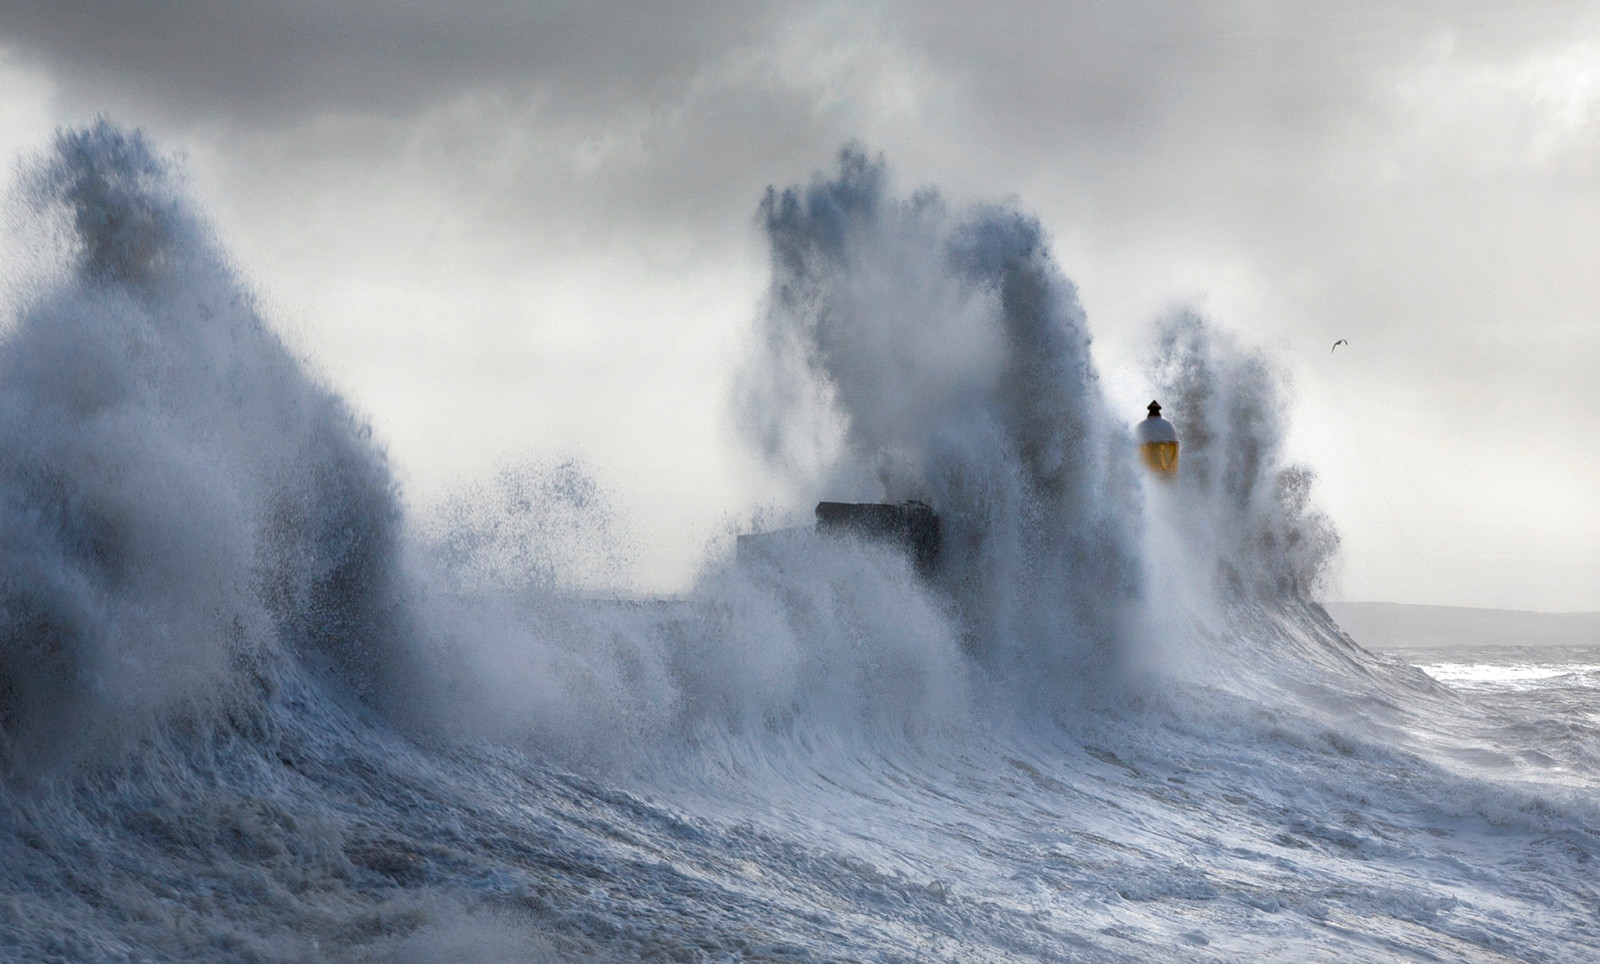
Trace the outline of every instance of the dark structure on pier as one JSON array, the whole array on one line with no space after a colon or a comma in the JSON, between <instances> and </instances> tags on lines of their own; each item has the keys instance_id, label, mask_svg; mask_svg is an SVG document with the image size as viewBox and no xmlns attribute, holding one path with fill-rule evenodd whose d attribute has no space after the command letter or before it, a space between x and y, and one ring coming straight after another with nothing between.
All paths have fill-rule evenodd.
<instances>
[{"instance_id":1,"label":"dark structure on pier","mask_svg":"<svg viewBox=\"0 0 1600 964\"><path fill-rule=\"evenodd\" d=\"M931 507L917 500L893 503L856 503L820 502L816 507L816 531L824 535L846 533L896 546L909 554L919 573L927 576L938 566L941 548L941 522Z\"/></svg>"}]
</instances>

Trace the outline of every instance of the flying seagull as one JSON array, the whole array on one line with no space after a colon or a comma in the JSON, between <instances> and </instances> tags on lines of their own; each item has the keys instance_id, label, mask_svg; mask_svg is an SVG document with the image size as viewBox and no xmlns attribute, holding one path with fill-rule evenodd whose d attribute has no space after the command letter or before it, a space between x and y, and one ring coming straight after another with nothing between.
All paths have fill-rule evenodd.
<instances>
[{"instance_id":1,"label":"flying seagull","mask_svg":"<svg viewBox=\"0 0 1600 964\"><path fill-rule=\"evenodd\" d=\"M1329 350L1331 353L1337 349L1340 345L1344 345L1348 346L1349 342L1345 339L1340 339L1334 343L1333 348Z\"/></svg>"}]
</instances>

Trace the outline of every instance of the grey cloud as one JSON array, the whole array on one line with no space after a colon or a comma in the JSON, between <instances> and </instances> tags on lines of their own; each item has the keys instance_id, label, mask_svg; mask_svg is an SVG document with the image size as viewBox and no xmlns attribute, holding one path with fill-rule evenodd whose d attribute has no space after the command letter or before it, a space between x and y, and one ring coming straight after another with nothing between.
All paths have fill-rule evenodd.
<instances>
[{"instance_id":1,"label":"grey cloud","mask_svg":"<svg viewBox=\"0 0 1600 964\"><path fill-rule=\"evenodd\" d=\"M679 91L707 64L735 46L767 42L797 10L826 10L825 5L724 0L687 4L663 2L559 2L315 0L246 4L217 0L129 3L112 0L0 0L0 36L89 86L136 87L142 96L180 110L245 119L321 111L399 113L478 87L537 88L553 96L552 106L583 110ZM1361 95L1361 79L1383 63L1411 56L1421 43L1445 39L1483 56L1559 37L1588 3L1542 4L1537 12L1484 0L1463 4L1316 3L1287 6L1250 0L1219 5L1162 0L1154 3L881 4L863 7L969 87L984 119L1015 141L1053 147L1091 142L1121 148L1196 111L1248 114L1261 124L1294 129L1324 118L1330 102Z\"/></svg>"},{"instance_id":2,"label":"grey cloud","mask_svg":"<svg viewBox=\"0 0 1600 964\"><path fill-rule=\"evenodd\" d=\"M0 36L90 87L136 85L144 97L175 110L247 120L317 112L403 113L471 87L523 87L532 80L559 92L566 107L576 110L649 95L656 87L682 85L706 53L759 33L779 8L749 3L583 2L509 3L475 0L453 3L308 1L240 4L221 0L129 4L108 0L6 0L0 4Z\"/></svg>"}]
</instances>

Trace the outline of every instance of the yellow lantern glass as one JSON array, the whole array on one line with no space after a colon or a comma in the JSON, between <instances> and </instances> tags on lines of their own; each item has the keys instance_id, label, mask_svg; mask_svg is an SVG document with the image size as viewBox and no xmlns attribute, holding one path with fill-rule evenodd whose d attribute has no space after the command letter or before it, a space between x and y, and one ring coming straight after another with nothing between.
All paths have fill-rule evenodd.
<instances>
[{"instance_id":1,"label":"yellow lantern glass","mask_svg":"<svg viewBox=\"0 0 1600 964\"><path fill-rule=\"evenodd\" d=\"M1145 465L1153 471L1162 474L1175 474L1178 468L1179 454L1179 445L1177 441L1159 441L1140 444L1140 454Z\"/></svg>"}]
</instances>

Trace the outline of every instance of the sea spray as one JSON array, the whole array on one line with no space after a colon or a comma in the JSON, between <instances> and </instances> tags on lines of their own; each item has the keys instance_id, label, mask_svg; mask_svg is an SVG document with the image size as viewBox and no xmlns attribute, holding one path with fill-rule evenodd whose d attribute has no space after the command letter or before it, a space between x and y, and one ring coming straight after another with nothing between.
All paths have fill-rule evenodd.
<instances>
[{"instance_id":1,"label":"sea spray","mask_svg":"<svg viewBox=\"0 0 1600 964\"><path fill-rule=\"evenodd\" d=\"M422 515L419 526L432 571L452 591L514 594L561 592L615 593L627 584L627 568L633 560L626 530L613 496L576 458L547 462L527 461L500 469L490 482L470 484L448 495Z\"/></svg>"},{"instance_id":2,"label":"sea spray","mask_svg":"<svg viewBox=\"0 0 1600 964\"><path fill-rule=\"evenodd\" d=\"M569 504L538 520L500 505L477 514L464 532L445 527L423 598L429 637L444 640L442 666L449 669L434 697L449 704L454 733L527 743L572 764L609 771L648 763L671 769L728 741L850 738L899 743L954 724L970 711L959 631L947 608L899 552L849 543L802 542L761 560L722 560L706 569L689 595L674 599L611 598L550 583L541 574L551 560L595 558L594 534L605 531L604 511L587 520ZM529 544L522 536L556 533L554 545ZM455 496L441 515L459 521ZM505 562L525 559L534 563L525 573ZM572 482L570 464L556 474Z\"/></svg>"},{"instance_id":3,"label":"sea spray","mask_svg":"<svg viewBox=\"0 0 1600 964\"><path fill-rule=\"evenodd\" d=\"M770 191L762 204L773 274L743 378L742 412L751 437L803 507L820 498L926 500L946 523L943 562L931 578L918 578L896 552L831 540L779 541L755 558L711 564L685 598L668 603L616 604L549 591L551 562L576 546L594 560L610 529L595 486L572 466L498 482L500 495L452 501L450 572L501 573L486 582L544 581L509 608L502 590L488 591L451 619L490 732L527 734L542 747L587 760L652 756L669 744L703 746L727 733L772 732L787 740L810 727L900 736L970 722L976 696L990 714L1072 715L1117 693L1132 660L1146 668L1151 634L1201 660L1229 634L1224 605L1303 597L1335 545L1330 526L1305 503L1309 473L1281 463L1278 384L1267 360L1192 320L1188 337L1164 336L1150 376L1197 428L1180 483L1146 497L1125 425L1105 408L1075 290L1055 265L1038 221L1002 205L953 206L931 189L897 197L884 162L847 147L833 171L802 187ZM530 509L512 496L534 490L553 483L542 508ZM1194 619L1209 620L1206 639L1193 637ZM1147 535L1155 525L1165 534L1157 552Z\"/></svg>"},{"instance_id":4,"label":"sea spray","mask_svg":"<svg viewBox=\"0 0 1600 964\"><path fill-rule=\"evenodd\" d=\"M43 222L69 239L72 269L25 305L0 353L6 371L7 563L5 732L12 745L62 732L61 719L137 719L253 699L273 687L283 660L305 665L400 721L450 735L519 740L573 760L638 759L664 744L697 745L716 732L820 726L912 735L968 717L975 683L995 694L992 705L1067 711L1115 683L1149 594L1141 492L1124 425L1105 410L1083 313L1036 220L1002 205L955 206L931 191L895 196L885 165L852 148L808 187L770 192L762 206L774 275L745 379L747 420L774 463L812 496L922 498L942 512L948 538L941 572L924 581L892 552L841 543L799 546L757 565L713 564L686 598L671 603L608 601L593 594L622 568L621 538L604 491L574 463L511 472L450 502L413 541L381 451L360 419L281 346L164 162L140 136L102 122L65 134L28 181ZM1277 465L1275 427L1272 398L1195 334L1163 363L1179 410L1196 426L1185 457L1195 473L1186 514L1209 520L1203 536L1235 574L1275 545L1306 565L1268 567L1298 593L1317 564L1292 473Z\"/></svg>"},{"instance_id":5,"label":"sea spray","mask_svg":"<svg viewBox=\"0 0 1600 964\"><path fill-rule=\"evenodd\" d=\"M774 271L759 329L760 351L746 373L745 419L760 447L805 496L866 500L916 498L931 503L943 518L946 545L937 585L957 607L968 653L1012 686L1052 703L1113 671L1125 608L1137 596L1139 501L1126 428L1106 411L1076 290L1055 265L1039 221L1004 205L956 206L931 189L896 197L884 163L851 146L840 153L835 170L802 187L769 192L761 207Z\"/></svg>"},{"instance_id":6,"label":"sea spray","mask_svg":"<svg viewBox=\"0 0 1600 964\"><path fill-rule=\"evenodd\" d=\"M53 153L24 176L36 231L70 253L69 267L29 292L0 344L0 685L0 751L10 767L21 756L45 754L137 730L175 711L206 712L271 687L270 663L290 656L320 663L342 684L378 703L402 683L406 629L397 579L398 502L382 452L370 441L370 431L333 392L311 377L268 328L208 229L186 204L172 167L142 137L103 120L58 135Z\"/></svg>"},{"instance_id":7,"label":"sea spray","mask_svg":"<svg viewBox=\"0 0 1600 964\"><path fill-rule=\"evenodd\" d=\"M1182 438L1182 468L1176 480L1174 499L1182 506L1188 537L1193 540L1199 566L1215 559L1218 591L1233 599L1309 599L1328 578L1340 542L1332 522L1310 502L1310 491L1316 476L1310 468L1286 462L1283 451L1287 407L1283 375L1264 352L1243 348L1233 335L1219 330L1194 310L1176 311L1161 322L1147 366L1154 389L1168 407Z\"/></svg>"}]
</instances>

